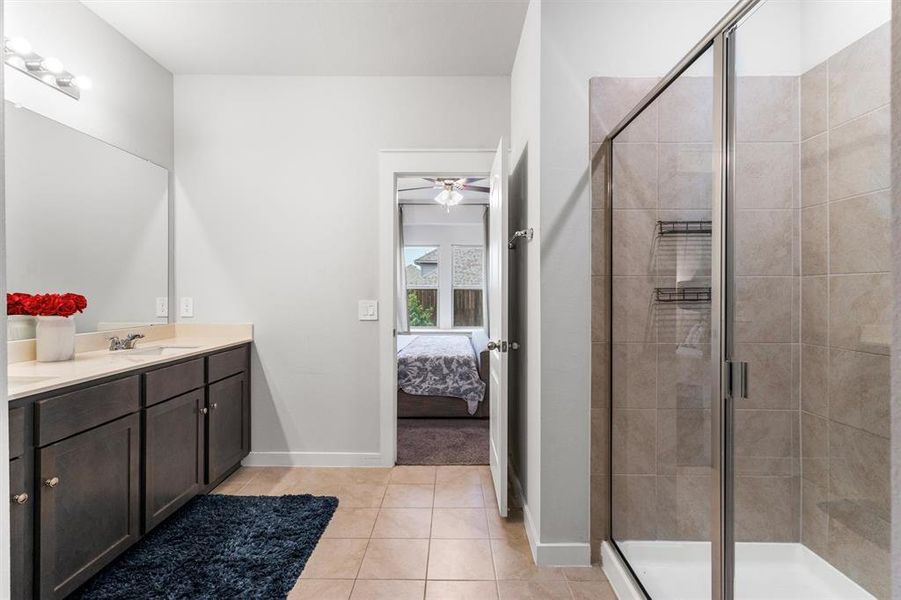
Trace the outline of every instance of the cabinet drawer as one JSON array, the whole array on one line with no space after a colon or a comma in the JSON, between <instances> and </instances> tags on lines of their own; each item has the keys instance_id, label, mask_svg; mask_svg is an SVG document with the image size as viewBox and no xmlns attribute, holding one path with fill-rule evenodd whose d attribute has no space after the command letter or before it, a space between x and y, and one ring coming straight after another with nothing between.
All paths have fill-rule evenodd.
<instances>
[{"instance_id":1,"label":"cabinet drawer","mask_svg":"<svg viewBox=\"0 0 901 600\"><path fill-rule=\"evenodd\" d=\"M219 353L208 357L208 382L214 382L223 379L227 377L246 370L248 366L248 346L243 346L238 348Z\"/></svg>"},{"instance_id":2,"label":"cabinet drawer","mask_svg":"<svg viewBox=\"0 0 901 600\"><path fill-rule=\"evenodd\" d=\"M140 406L140 384L139 377L137 375L35 402L35 416L38 434L38 446L44 446L139 410Z\"/></svg>"},{"instance_id":3,"label":"cabinet drawer","mask_svg":"<svg viewBox=\"0 0 901 600\"><path fill-rule=\"evenodd\" d=\"M204 383L204 372L203 357L190 361L171 366L158 369L148 372L144 375L145 389L145 400L147 407L202 387Z\"/></svg>"},{"instance_id":4,"label":"cabinet drawer","mask_svg":"<svg viewBox=\"0 0 901 600\"><path fill-rule=\"evenodd\" d=\"M22 456L25 451L25 407L19 407L9 411L9 458L12 459Z\"/></svg>"}]
</instances>

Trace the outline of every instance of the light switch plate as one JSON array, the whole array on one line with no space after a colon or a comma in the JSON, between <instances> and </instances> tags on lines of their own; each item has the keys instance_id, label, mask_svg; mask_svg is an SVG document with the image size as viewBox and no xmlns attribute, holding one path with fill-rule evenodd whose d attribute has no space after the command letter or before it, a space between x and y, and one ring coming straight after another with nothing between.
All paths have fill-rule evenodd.
<instances>
[{"instance_id":1,"label":"light switch plate","mask_svg":"<svg viewBox=\"0 0 901 600\"><path fill-rule=\"evenodd\" d=\"M168 297L157 297L155 305L155 313L156 317L168 317Z\"/></svg>"},{"instance_id":2,"label":"light switch plate","mask_svg":"<svg viewBox=\"0 0 901 600\"><path fill-rule=\"evenodd\" d=\"M193 297L182 297L180 300L180 317L187 318L194 318Z\"/></svg>"},{"instance_id":3,"label":"light switch plate","mask_svg":"<svg viewBox=\"0 0 901 600\"><path fill-rule=\"evenodd\" d=\"M360 300L358 307L358 316L360 321L378 321L378 300Z\"/></svg>"}]
</instances>

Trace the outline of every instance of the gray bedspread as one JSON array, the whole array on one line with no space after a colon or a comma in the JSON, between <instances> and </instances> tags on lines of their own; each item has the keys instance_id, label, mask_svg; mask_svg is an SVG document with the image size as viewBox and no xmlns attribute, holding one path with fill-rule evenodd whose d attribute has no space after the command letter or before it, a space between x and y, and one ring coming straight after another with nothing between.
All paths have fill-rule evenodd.
<instances>
[{"instance_id":1,"label":"gray bedspread","mask_svg":"<svg viewBox=\"0 0 901 600\"><path fill-rule=\"evenodd\" d=\"M485 384L479 376L476 354L468 337L459 335L418 335L398 352L398 385L406 394L457 397L467 401L469 414L474 414L478 408L478 403L484 398Z\"/></svg>"}]
</instances>

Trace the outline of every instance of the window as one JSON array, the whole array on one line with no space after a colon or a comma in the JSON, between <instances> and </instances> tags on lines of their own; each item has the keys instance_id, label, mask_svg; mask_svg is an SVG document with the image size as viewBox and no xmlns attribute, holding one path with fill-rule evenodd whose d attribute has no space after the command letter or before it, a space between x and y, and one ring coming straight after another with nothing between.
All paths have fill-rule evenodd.
<instances>
[{"instance_id":1,"label":"window","mask_svg":"<svg viewBox=\"0 0 901 600\"><path fill-rule=\"evenodd\" d=\"M452 246L453 280L453 327L483 327L484 264L484 249L480 246Z\"/></svg>"},{"instance_id":2,"label":"window","mask_svg":"<svg viewBox=\"0 0 901 600\"><path fill-rule=\"evenodd\" d=\"M438 323L439 252L439 248L435 246L404 246L404 259L407 295L407 307L409 324L410 328L419 327L437 327Z\"/></svg>"}]
</instances>

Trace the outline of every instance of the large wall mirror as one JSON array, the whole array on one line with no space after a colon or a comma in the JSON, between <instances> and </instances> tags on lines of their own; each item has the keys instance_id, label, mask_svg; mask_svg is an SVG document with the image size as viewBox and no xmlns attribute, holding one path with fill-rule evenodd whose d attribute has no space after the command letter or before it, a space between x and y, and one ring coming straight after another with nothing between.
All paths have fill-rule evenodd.
<instances>
[{"instance_id":1,"label":"large wall mirror","mask_svg":"<svg viewBox=\"0 0 901 600\"><path fill-rule=\"evenodd\" d=\"M89 304L84 312L75 316L78 333L142 324L166 323L168 318L157 316L157 299L168 296L168 171L162 167L33 112L6 102L5 114L7 269L8 292L30 293L69 292L84 294ZM33 337L33 330L26 324L9 323L10 339Z\"/></svg>"}]
</instances>

